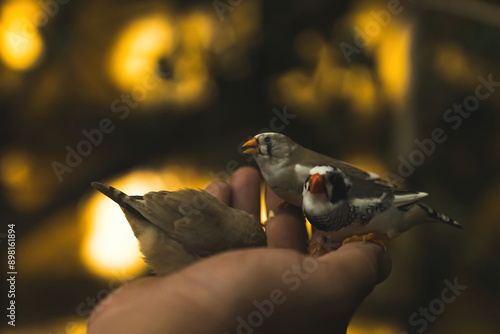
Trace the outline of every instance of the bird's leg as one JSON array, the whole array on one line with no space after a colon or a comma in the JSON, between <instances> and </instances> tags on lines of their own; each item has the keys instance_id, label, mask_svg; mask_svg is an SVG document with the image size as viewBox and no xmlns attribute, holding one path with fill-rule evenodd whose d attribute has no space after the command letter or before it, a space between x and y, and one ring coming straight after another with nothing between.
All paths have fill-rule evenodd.
<instances>
[{"instance_id":1,"label":"bird's leg","mask_svg":"<svg viewBox=\"0 0 500 334\"><path fill-rule=\"evenodd\" d=\"M354 235L350 237L345 239L342 244L343 245L350 242L359 241L364 241L362 242L369 241L375 243L381 246L386 252L390 241L390 239L386 234L378 233L367 233L369 234L361 235Z\"/></svg>"}]
</instances>

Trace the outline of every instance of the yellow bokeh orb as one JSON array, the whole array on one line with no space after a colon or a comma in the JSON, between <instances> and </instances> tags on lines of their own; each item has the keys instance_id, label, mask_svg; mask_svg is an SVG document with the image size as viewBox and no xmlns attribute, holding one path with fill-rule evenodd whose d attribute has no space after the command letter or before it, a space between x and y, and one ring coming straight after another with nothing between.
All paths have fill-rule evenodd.
<instances>
[{"instance_id":1,"label":"yellow bokeh orb","mask_svg":"<svg viewBox=\"0 0 500 334\"><path fill-rule=\"evenodd\" d=\"M14 70L25 70L29 69L36 64L43 52L44 48L43 40L38 31L38 25L48 20L49 17L41 17L47 14L42 12L36 2L27 0L11 1L7 2L1 7L0 24L0 58L6 66ZM45 19L40 22L41 18Z\"/></svg>"},{"instance_id":2,"label":"yellow bokeh orb","mask_svg":"<svg viewBox=\"0 0 500 334\"><path fill-rule=\"evenodd\" d=\"M167 16L159 14L151 14L151 15L139 18L133 21L125 27L112 47L109 58L109 69L111 78L121 89L130 90L135 86L142 85L146 77L153 75L159 58L168 54L172 51L175 45L175 39L174 28Z\"/></svg>"}]
</instances>

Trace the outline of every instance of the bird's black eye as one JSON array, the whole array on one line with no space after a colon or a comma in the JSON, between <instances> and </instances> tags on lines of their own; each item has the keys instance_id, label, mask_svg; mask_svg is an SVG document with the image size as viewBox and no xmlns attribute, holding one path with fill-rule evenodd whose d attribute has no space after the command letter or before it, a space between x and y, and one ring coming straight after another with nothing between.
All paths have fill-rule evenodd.
<instances>
[{"instance_id":1,"label":"bird's black eye","mask_svg":"<svg viewBox=\"0 0 500 334\"><path fill-rule=\"evenodd\" d=\"M269 144L271 140L270 137L265 137L264 139L264 143L268 144L268 142Z\"/></svg>"}]
</instances>

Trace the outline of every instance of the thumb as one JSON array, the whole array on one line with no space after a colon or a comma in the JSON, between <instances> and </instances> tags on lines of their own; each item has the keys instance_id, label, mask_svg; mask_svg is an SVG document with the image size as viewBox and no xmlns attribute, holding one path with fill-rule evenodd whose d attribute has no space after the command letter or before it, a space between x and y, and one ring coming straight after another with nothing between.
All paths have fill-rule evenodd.
<instances>
[{"instance_id":1,"label":"thumb","mask_svg":"<svg viewBox=\"0 0 500 334\"><path fill-rule=\"evenodd\" d=\"M322 284L322 288L326 295L331 297L331 300L338 299L343 300L342 307L344 311L350 310L354 311L363 300L374 288L378 284L387 279L391 271L392 265L390 255L378 245L370 242L352 242L341 247L336 251L326 254L318 259L321 263L322 281L317 284ZM340 305L336 305L337 310Z\"/></svg>"}]
</instances>

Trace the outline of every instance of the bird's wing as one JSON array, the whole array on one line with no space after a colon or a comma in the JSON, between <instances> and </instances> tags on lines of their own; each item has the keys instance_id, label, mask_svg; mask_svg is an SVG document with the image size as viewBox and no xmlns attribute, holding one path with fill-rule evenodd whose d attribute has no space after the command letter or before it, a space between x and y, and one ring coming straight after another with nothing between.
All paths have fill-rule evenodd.
<instances>
[{"instance_id":1,"label":"bird's wing","mask_svg":"<svg viewBox=\"0 0 500 334\"><path fill-rule=\"evenodd\" d=\"M164 191L158 192L149 192L143 196L143 200L131 201L126 202L133 207L159 228L169 233L172 233L186 244L194 244L198 242L207 242L206 238L214 240L220 239L221 231L226 228L228 215L232 214L234 209L229 207L207 192L202 190L188 189L183 189L173 192Z\"/></svg>"},{"instance_id":2,"label":"bird's wing","mask_svg":"<svg viewBox=\"0 0 500 334\"><path fill-rule=\"evenodd\" d=\"M311 166L311 168L315 166L320 166L324 165L336 167L340 169L343 173L350 177L354 179L368 180L386 186L390 186L389 182L382 179L375 173L365 171L353 165L343 161L335 159L326 155L321 154L307 149L302 147L302 148L297 150L298 157L298 161L301 165L306 166Z\"/></svg>"},{"instance_id":3,"label":"bird's wing","mask_svg":"<svg viewBox=\"0 0 500 334\"><path fill-rule=\"evenodd\" d=\"M190 189L185 189L174 192L150 192L144 195L144 200L128 203L143 215L152 223L164 231L171 238L176 240L183 245L183 247L191 253L201 257L205 257L224 250L232 248L228 243L226 231L223 226L224 217L230 209L217 199L206 192Z\"/></svg>"},{"instance_id":4,"label":"bird's wing","mask_svg":"<svg viewBox=\"0 0 500 334\"><path fill-rule=\"evenodd\" d=\"M172 200L174 192L167 192L164 191L160 192L149 192L142 196L136 196L125 198L124 202L134 209L155 226L170 236L173 236L174 230L174 222L177 220L182 218L182 214L179 211L177 202Z\"/></svg>"},{"instance_id":5,"label":"bird's wing","mask_svg":"<svg viewBox=\"0 0 500 334\"><path fill-rule=\"evenodd\" d=\"M188 219L192 216L199 215L200 208L204 207L203 197L203 193L193 189L185 189L174 192L164 191L155 191L146 193L144 196L129 196L114 188L106 185L98 184L98 186L92 184L99 190L118 203L125 212L127 216L135 216L139 215L158 228L173 238L175 235L175 222L184 219Z\"/></svg>"},{"instance_id":6,"label":"bird's wing","mask_svg":"<svg viewBox=\"0 0 500 334\"><path fill-rule=\"evenodd\" d=\"M163 191L155 191L146 193L144 196L130 196L111 186L97 182L93 182L92 186L120 205L135 232L136 226L151 224L173 238L176 236L174 230L175 222L197 214L204 202L199 199L204 199L203 192L191 189L180 190L175 192ZM138 221L140 224L133 223Z\"/></svg>"},{"instance_id":7,"label":"bird's wing","mask_svg":"<svg viewBox=\"0 0 500 334\"><path fill-rule=\"evenodd\" d=\"M388 204L398 207L402 207L409 204L417 202L420 199L427 196L427 193L403 189L392 186L389 186L377 183L376 180L369 180L351 179L352 185L350 193L350 197L361 201L372 201L374 203L383 201Z\"/></svg>"},{"instance_id":8,"label":"bird's wing","mask_svg":"<svg viewBox=\"0 0 500 334\"><path fill-rule=\"evenodd\" d=\"M307 163L314 166L321 165L329 165L340 169L347 175L353 178L368 179L370 178L370 173L356 167L346 162L332 158L328 156L311 151L307 150L312 153L308 154L308 159Z\"/></svg>"},{"instance_id":9,"label":"bird's wing","mask_svg":"<svg viewBox=\"0 0 500 334\"><path fill-rule=\"evenodd\" d=\"M395 188L390 186L385 185L375 182L375 180L354 178L349 178L352 184L350 192L350 196L354 198L364 199L365 198L380 198L383 194L388 192L392 192Z\"/></svg>"},{"instance_id":10,"label":"bird's wing","mask_svg":"<svg viewBox=\"0 0 500 334\"><path fill-rule=\"evenodd\" d=\"M265 235L259 224L254 217L243 211L229 207L205 191L199 193L205 200L206 205L197 212L186 218L175 222L175 234L179 238L196 254L202 256L207 256L220 251L237 248L253 246L261 246L265 245Z\"/></svg>"},{"instance_id":11,"label":"bird's wing","mask_svg":"<svg viewBox=\"0 0 500 334\"><path fill-rule=\"evenodd\" d=\"M417 202L418 200L427 196L428 196L428 194L424 192L411 191L402 189L395 189L392 193L394 196L394 200L393 198L392 204L397 207L401 207L409 204Z\"/></svg>"},{"instance_id":12,"label":"bird's wing","mask_svg":"<svg viewBox=\"0 0 500 334\"><path fill-rule=\"evenodd\" d=\"M104 184L93 182L93 186L119 204L126 216L136 236L139 240L142 248L155 243L143 242L144 238L159 237L154 234L148 236L147 231L151 231L150 227L165 232L161 243L174 249L181 245L192 254L199 256L207 256L228 249L255 246L264 246L266 242L265 234L257 220L246 212L229 207L216 198L205 191L190 189L185 189L173 192L164 191L147 193L143 196L130 196L114 188ZM147 250L142 252L150 259L154 258L155 250Z\"/></svg>"}]
</instances>

